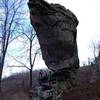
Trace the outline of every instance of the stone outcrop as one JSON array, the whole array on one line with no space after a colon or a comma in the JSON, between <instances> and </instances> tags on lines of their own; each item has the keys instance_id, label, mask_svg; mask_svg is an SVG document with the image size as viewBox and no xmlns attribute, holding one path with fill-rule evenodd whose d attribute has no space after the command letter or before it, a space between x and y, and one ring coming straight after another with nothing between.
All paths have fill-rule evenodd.
<instances>
[{"instance_id":1,"label":"stone outcrop","mask_svg":"<svg viewBox=\"0 0 100 100\"><path fill-rule=\"evenodd\" d=\"M80 68L79 67L79 61L77 47L77 40L76 42L77 34L77 29L78 21L76 16L68 9L67 9L61 5L57 4L50 4L43 0L29 0L28 7L29 5L30 13L30 17L31 23L35 30L36 31L39 42L41 48L43 60L44 60L47 67L55 73L56 73L56 77L58 77L57 79L59 79L59 76L65 77L63 81L65 80L66 82L66 78L69 79L67 78L74 80L76 76L76 69ZM66 85L65 82L64 85Z\"/></svg>"},{"instance_id":2,"label":"stone outcrop","mask_svg":"<svg viewBox=\"0 0 100 100\"><path fill-rule=\"evenodd\" d=\"M43 58L46 64L51 70L56 71L60 69L70 68L75 67L73 68L78 68L79 66L79 62L77 48L76 38L77 36L77 30L76 28L78 24L78 21L75 15L69 10L62 6L58 4L50 4L43 0L30 0L28 4L29 6L30 12L30 16L31 24L32 24L34 28L37 33L37 35L40 45L42 53Z\"/></svg>"}]
</instances>

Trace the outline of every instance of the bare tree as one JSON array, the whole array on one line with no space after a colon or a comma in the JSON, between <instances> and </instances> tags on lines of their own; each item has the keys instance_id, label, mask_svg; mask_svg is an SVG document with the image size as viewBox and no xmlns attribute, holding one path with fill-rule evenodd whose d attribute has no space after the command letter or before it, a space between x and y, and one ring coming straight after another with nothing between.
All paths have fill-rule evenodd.
<instances>
[{"instance_id":1,"label":"bare tree","mask_svg":"<svg viewBox=\"0 0 100 100\"><path fill-rule=\"evenodd\" d=\"M100 81L99 77L100 75L100 42L99 41L95 41L95 43L92 39L90 47L91 51L92 49L93 57L93 61L91 63L91 67L93 64L94 69L93 70L95 71L96 77L96 81Z\"/></svg>"},{"instance_id":2,"label":"bare tree","mask_svg":"<svg viewBox=\"0 0 100 100\"><path fill-rule=\"evenodd\" d=\"M36 36L36 34L33 28L31 27L29 27L29 31L28 34L23 34L28 38L29 44L28 52L29 54L29 58L30 72L30 87L32 90L32 72L35 61L37 54L39 54L40 50L40 48L36 48L36 50L34 54L34 58L32 52L35 44L33 42Z\"/></svg>"},{"instance_id":3,"label":"bare tree","mask_svg":"<svg viewBox=\"0 0 100 100\"><path fill-rule=\"evenodd\" d=\"M28 69L29 71L29 78L30 82L29 80L30 95L30 100L32 100L31 91L33 87L33 79L32 81L33 77L33 74L32 76L33 69L37 54L39 54L40 56L41 51L40 53L40 48L38 44L37 45L38 41L36 41L37 39L36 34L33 28L29 26L28 27L24 29L23 27L23 39L26 41L23 41L23 45L25 45L23 49L21 49L23 52L21 55L15 58L14 56L13 58L14 60L20 64L21 65L13 65L9 67L23 67Z\"/></svg>"},{"instance_id":4,"label":"bare tree","mask_svg":"<svg viewBox=\"0 0 100 100\"><path fill-rule=\"evenodd\" d=\"M30 34L24 34L27 38L29 42L29 48L27 49L29 54L28 59L29 59L29 63L30 69L29 67L30 73L30 87L32 90L32 72L35 61L37 54L39 54L40 50L40 48L36 48L36 52L35 50L34 55L33 57L33 52L32 54L33 50L35 44L33 43L34 39L36 36L35 32L34 32L33 28L30 28L28 33Z\"/></svg>"},{"instance_id":5,"label":"bare tree","mask_svg":"<svg viewBox=\"0 0 100 100\"><path fill-rule=\"evenodd\" d=\"M95 63L97 55L98 55L98 41L95 41L91 40L91 45L90 43L89 47L92 52L93 56L92 55L93 61L91 62Z\"/></svg>"},{"instance_id":6,"label":"bare tree","mask_svg":"<svg viewBox=\"0 0 100 100\"><path fill-rule=\"evenodd\" d=\"M31 91L32 89L33 85L32 87L33 84L32 81L33 83L32 78L33 80L32 73L33 69L37 54L38 54L42 53L40 51L40 47L39 47L37 39L35 30L29 25L27 28L23 28L23 39L26 41L23 41L23 45L25 45L23 49L22 48L23 54L22 52L21 56L15 57L17 58L13 57L14 60L20 64L21 65L13 65L9 67L24 67L28 69L30 73L29 75L30 79L28 80L30 80L30 84L29 85ZM30 98L31 100L31 97Z\"/></svg>"},{"instance_id":7,"label":"bare tree","mask_svg":"<svg viewBox=\"0 0 100 100\"><path fill-rule=\"evenodd\" d=\"M24 0L0 0L0 84L1 86L2 71L3 73L4 64L7 51L9 43L19 36L19 33L21 36L21 26L23 22L23 18L24 14L23 16L24 12L22 10L22 5L24 5Z\"/></svg>"}]
</instances>

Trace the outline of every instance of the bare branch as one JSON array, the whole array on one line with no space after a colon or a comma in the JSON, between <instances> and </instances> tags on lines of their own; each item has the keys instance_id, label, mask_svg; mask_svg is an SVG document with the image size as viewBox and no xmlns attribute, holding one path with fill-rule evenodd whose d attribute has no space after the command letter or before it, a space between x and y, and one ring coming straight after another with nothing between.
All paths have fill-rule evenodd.
<instances>
[{"instance_id":1,"label":"bare branch","mask_svg":"<svg viewBox=\"0 0 100 100\"><path fill-rule=\"evenodd\" d=\"M26 68L30 70L30 68L28 67L23 63L16 58L12 56L11 56L13 59ZM14 66L15 66L15 65L14 64Z\"/></svg>"},{"instance_id":2,"label":"bare branch","mask_svg":"<svg viewBox=\"0 0 100 100\"><path fill-rule=\"evenodd\" d=\"M25 14L21 12L23 12L22 10L24 9L22 9L24 5L24 0L0 0L0 14L1 12L0 21L0 38L1 36L0 41L1 41L0 44L1 48L0 46L0 83L1 85L1 80L3 69L6 55L9 43L13 41L14 39L18 38L19 35L20 37L19 33L21 33L21 29L20 28L22 24L23 26L22 22L23 24L22 19L23 21L25 16L21 14ZM22 65L24 64L22 63L21 63ZM26 67L27 69L27 66Z\"/></svg>"},{"instance_id":3,"label":"bare branch","mask_svg":"<svg viewBox=\"0 0 100 100\"><path fill-rule=\"evenodd\" d=\"M28 69L29 70L31 69L29 68L28 67L23 65L22 66L14 65L9 66L11 65L7 66L8 67L23 67Z\"/></svg>"},{"instance_id":4,"label":"bare branch","mask_svg":"<svg viewBox=\"0 0 100 100\"><path fill-rule=\"evenodd\" d=\"M37 54L40 54L38 53L40 49L41 48L37 49L37 51L35 53L32 65L33 65L32 68L34 65Z\"/></svg>"}]
</instances>

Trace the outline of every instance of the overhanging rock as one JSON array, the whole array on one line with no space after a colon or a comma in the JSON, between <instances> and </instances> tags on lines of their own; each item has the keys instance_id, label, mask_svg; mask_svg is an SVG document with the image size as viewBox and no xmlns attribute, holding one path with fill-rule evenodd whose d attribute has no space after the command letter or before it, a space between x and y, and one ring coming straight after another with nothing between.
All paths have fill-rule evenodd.
<instances>
[{"instance_id":1,"label":"overhanging rock","mask_svg":"<svg viewBox=\"0 0 100 100\"><path fill-rule=\"evenodd\" d=\"M62 77L63 74L66 77L70 77L68 78L74 79L76 76L75 77L76 69L80 68L79 67L79 61L77 47L77 40L76 42L77 34L77 29L78 21L76 16L68 9L58 4L50 4L43 0L29 0L28 7L29 5L30 13L30 17L31 23L35 30L36 31L39 42L41 48L43 60L45 61L45 63L49 69L50 69L54 72L60 73Z\"/></svg>"}]
</instances>

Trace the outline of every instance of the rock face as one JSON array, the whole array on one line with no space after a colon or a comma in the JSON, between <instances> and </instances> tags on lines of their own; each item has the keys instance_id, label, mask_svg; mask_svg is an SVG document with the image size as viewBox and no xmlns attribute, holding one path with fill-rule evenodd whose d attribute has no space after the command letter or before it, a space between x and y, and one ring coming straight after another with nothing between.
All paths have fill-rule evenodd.
<instances>
[{"instance_id":1,"label":"rock face","mask_svg":"<svg viewBox=\"0 0 100 100\"><path fill-rule=\"evenodd\" d=\"M29 5L30 13L30 17L31 23L35 30L37 34L37 35L40 45L42 53L42 56L44 60L47 67L53 71L59 72L60 71L66 73L65 70L77 70L75 69L79 68L79 63L77 47L76 39L77 35L77 31L76 26L77 28L78 22L77 17L68 9L58 4L50 4L43 0L29 0L28 7Z\"/></svg>"}]
</instances>

